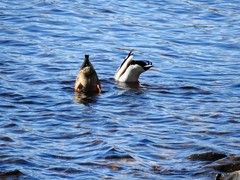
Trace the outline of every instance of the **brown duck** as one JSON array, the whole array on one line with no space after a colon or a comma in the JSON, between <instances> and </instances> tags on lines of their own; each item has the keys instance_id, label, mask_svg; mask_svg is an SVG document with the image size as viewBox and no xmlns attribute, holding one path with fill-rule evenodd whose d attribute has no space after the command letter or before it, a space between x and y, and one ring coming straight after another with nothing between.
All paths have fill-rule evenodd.
<instances>
[{"instance_id":1,"label":"brown duck","mask_svg":"<svg viewBox=\"0 0 240 180\"><path fill-rule=\"evenodd\" d=\"M92 93L97 93L97 94L101 92L101 87L100 82L98 78L97 74L94 68L89 59L89 55L85 55L85 59L81 67L76 79L75 84L75 92Z\"/></svg>"}]
</instances>

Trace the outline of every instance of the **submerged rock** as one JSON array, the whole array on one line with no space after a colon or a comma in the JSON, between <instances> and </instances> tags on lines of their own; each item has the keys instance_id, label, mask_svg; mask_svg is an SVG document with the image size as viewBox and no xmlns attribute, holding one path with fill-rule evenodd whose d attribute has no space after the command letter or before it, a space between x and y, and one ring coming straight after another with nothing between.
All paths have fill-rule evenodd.
<instances>
[{"instance_id":1,"label":"submerged rock","mask_svg":"<svg viewBox=\"0 0 240 180\"><path fill-rule=\"evenodd\" d=\"M21 173L21 171L17 170L11 170L13 171L0 172L0 178L8 178L8 176L19 176Z\"/></svg>"},{"instance_id":2,"label":"submerged rock","mask_svg":"<svg viewBox=\"0 0 240 180\"><path fill-rule=\"evenodd\" d=\"M212 166L212 168L218 171L225 172L231 172L240 170L240 162L235 162L231 163L225 164L216 165Z\"/></svg>"},{"instance_id":3,"label":"submerged rock","mask_svg":"<svg viewBox=\"0 0 240 180\"><path fill-rule=\"evenodd\" d=\"M191 155L187 157L188 159L198 161L205 161L209 162L204 166L205 172L209 172L209 171L216 175L215 178L216 176L215 180L236 180L240 179L240 157L236 156L228 156L224 154L211 152L205 152L207 153L195 154Z\"/></svg>"},{"instance_id":4,"label":"submerged rock","mask_svg":"<svg viewBox=\"0 0 240 180\"><path fill-rule=\"evenodd\" d=\"M214 180L239 180L240 178L240 171L236 171L234 172L221 174L217 174L216 179Z\"/></svg>"},{"instance_id":5,"label":"submerged rock","mask_svg":"<svg viewBox=\"0 0 240 180\"><path fill-rule=\"evenodd\" d=\"M229 173L233 172L238 171L240 170L240 158L236 156L230 156L225 158L224 158L214 162L209 165L208 167L210 167L217 171L219 171L225 173Z\"/></svg>"},{"instance_id":6,"label":"submerged rock","mask_svg":"<svg viewBox=\"0 0 240 180\"><path fill-rule=\"evenodd\" d=\"M195 154L191 155L187 157L187 158L191 160L202 161L208 161L212 162L223 158L227 157L227 155L219 153L211 152L205 152L207 153Z\"/></svg>"}]
</instances>

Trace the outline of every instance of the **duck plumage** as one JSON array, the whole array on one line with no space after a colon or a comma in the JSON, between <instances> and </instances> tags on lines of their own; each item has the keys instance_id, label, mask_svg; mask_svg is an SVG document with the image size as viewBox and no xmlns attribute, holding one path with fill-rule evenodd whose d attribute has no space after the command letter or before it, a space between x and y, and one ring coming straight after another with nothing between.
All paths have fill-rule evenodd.
<instances>
[{"instance_id":1,"label":"duck plumage","mask_svg":"<svg viewBox=\"0 0 240 180\"><path fill-rule=\"evenodd\" d=\"M133 50L131 50L126 58L125 58L123 62L117 70L114 77L116 81L128 83L129 82L138 82L139 77L141 74L142 73L146 71L152 67L152 62L148 61L145 61L133 60Z\"/></svg>"},{"instance_id":2,"label":"duck plumage","mask_svg":"<svg viewBox=\"0 0 240 180\"><path fill-rule=\"evenodd\" d=\"M75 92L93 93L100 93L101 91L101 85L96 72L94 68L89 59L89 55L85 55L85 59L81 67L76 79L75 84Z\"/></svg>"}]
</instances>

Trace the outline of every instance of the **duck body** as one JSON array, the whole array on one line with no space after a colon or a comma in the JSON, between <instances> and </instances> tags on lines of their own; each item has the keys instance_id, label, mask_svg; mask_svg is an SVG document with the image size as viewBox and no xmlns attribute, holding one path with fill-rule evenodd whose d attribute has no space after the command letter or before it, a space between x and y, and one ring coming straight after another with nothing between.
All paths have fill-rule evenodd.
<instances>
[{"instance_id":1,"label":"duck body","mask_svg":"<svg viewBox=\"0 0 240 180\"><path fill-rule=\"evenodd\" d=\"M133 50L130 51L130 52L118 69L114 77L116 81L120 82L131 83L138 82L138 80L141 74L149 69L153 66L151 62L149 61L139 61L133 60Z\"/></svg>"},{"instance_id":2,"label":"duck body","mask_svg":"<svg viewBox=\"0 0 240 180\"><path fill-rule=\"evenodd\" d=\"M89 55L85 55L85 59L82 65L78 74L75 82L75 86L74 88L75 92L92 93L100 93L101 91L101 85L96 72L94 68L89 59Z\"/></svg>"}]
</instances>

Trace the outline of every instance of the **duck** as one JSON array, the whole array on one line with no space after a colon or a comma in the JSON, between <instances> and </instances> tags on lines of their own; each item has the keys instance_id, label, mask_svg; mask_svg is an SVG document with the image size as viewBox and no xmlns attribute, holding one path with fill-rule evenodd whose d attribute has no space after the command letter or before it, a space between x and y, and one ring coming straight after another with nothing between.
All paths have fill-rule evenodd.
<instances>
[{"instance_id":1,"label":"duck","mask_svg":"<svg viewBox=\"0 0 240 180\"><path fill-rule=\"evenodd\" d=\"M135 50L131 50L127 56L117 70L114 77L117 82L130 83L134 83L139 82L139 77L141 74L142 73L148 70L152 67L153 67L152 62L148 61L145 61L133 60L133 51Z\"/></svg>"},{"instance_id":2,"label":"duck","mask_svg":"<svg viewBox=\"0 0 240 180\"><path fill-rule=\"evenodd\" d=\"M89 59L89 54L88 56L86 53L85 58L82 64L79 72L76 79L74 88L75 92L90 93L97 93L97 94L101 93L101 86L100 82L98 78L98 76L94 68Z\"/></svg>"}]
</instances>

